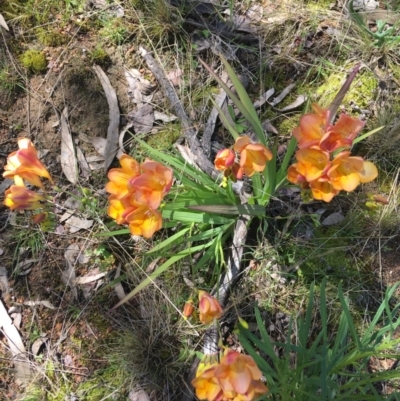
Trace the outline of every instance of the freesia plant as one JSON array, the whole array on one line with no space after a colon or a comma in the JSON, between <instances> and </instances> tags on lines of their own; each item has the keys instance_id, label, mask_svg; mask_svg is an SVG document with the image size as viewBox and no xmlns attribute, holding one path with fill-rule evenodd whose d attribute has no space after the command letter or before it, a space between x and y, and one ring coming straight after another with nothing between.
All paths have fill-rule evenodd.
<instances>
[{"instance_id":1,"label":"freesia plant","mask_svg":"<svg viewBox=\"0 0 400 401\"><path fill-rule=\"evenodd\" d=\"M33 221L38 224L50 222L52 214L49 210L50 205L48 202L48 197L45 192L45 187L40 178L46 178L53 184L52 178L48 171L38 158L37 151L31 141L27 138L18 138L18 144L19 150L12 152L7 159L7 163L4 167L3 177L13 179L15 184L5 191L5 197L4 204L12 210L23 210L36 211L37 213L33 215ZM26 182L41 189L39 192L26 188L25 183ZM42 224L42 228L46 228L46 225Z\"/></svg>"}]
</instances>

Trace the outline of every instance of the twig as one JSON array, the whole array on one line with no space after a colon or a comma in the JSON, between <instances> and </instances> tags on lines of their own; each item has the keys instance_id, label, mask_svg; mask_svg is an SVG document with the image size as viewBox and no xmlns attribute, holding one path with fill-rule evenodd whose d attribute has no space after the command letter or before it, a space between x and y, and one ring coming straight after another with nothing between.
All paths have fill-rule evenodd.
<instances>
[{"instance_id":1,"label":"twig","mask_svg":"<svg viewBox=\"0 0 400 401\"><path fill-rule=\"evenodd\" d=\"M207 174L216 180L220 174L215 170L213 165L210 160L206 156L204 150L197 136L197 133L193 126L184 109L170 81L167 79L163 70L159 64L149 52L141 46L139 48L139 52L146 62L149 68L163 89L166 96L170 102L173 108L175 113L181 122L183 129L183 134L195 159L195 163Z\"/></svg>"}]
</instances>

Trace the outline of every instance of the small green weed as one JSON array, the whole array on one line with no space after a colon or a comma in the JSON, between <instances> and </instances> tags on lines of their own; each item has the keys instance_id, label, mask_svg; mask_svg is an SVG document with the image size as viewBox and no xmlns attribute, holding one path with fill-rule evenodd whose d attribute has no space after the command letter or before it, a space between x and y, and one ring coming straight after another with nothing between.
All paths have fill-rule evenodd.
<instances>
[{"instance_id":1,"label":"small green weed","mask_svg":"<svg viewBox=\"0 0 400 401\"><path fill-rule=\"evenodd\" d=\"M103 22L103 28L99 32L100 36L103 37L106 42L114 44L119 45L123 44L128 38L130 34L128 27L124 22L124 21L119 18L106 18Z\"/></svg>"},{"instance_id":2,"label":"small green weed","mask_svg":"<svg viewBox=\"0 0 400 401\"><path fill-rule=\"evenodd\" d=\"M13 68L8 65L3 66L3 68L0 68L0 92L5 92L8 96L23 88L22 79Z\"/></svg>"}]
</instances>

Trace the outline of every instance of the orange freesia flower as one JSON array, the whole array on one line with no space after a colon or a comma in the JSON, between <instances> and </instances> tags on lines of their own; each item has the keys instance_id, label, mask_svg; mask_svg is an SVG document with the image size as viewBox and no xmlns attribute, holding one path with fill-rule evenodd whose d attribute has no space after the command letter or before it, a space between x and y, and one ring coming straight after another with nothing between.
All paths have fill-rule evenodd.
<instances>
[{"instance_id":1,"label":"orange freesia flower","mask_svg":"<svg viewBox=\"0 0 400 401\"><path fill-rule=\"evenodd\" d=\"M122 168L115 168L110 170L108 174L109 182L107 183L105 188L107 192L115 196L119 199L121 199L129 193L128 185L128 181L139 176L140 174L140 166L138 162L130 156L123 154L119 160Z\"/></svg>"},{"instance_id":2,"label":"orange freesia flower","mask_svg":"<svg viewBox=\"0 0 400 401\"><path fill-rule=\"evenodd\" d=\"M251 401L261 395L268 391L267 387L260 381L262 375L253 358L230 349L227 349L223 357L214 372L215 376L219 379L223 392L224 399L233 400Z\"/></svg>"},{"instance_id":3,"label":"orange freesia flower","mask_svg":"<svg viewBox=\"0 0 400 401\"><path fill-rule=\"evenodd\" d=\"M199 293L199 315L200 321L204 324L210 324L213 320L218 318L222 316L222 308L217 299L204 291L200 290Z\"/></svg>"},{"instance_id":4,"label":"orange freesia flower","mask_svg":"<svg viewBox=\"0 0 400 401\"><path fill-rule=\"evenodd\" d=\"M350 151L345 151L340 153L333 159L331 168L329 169L328 174L333 187L338 190L344 190L348 192L352 191L361 183L365 183L373 180L378 176L378 172L374 164L364 160L360 157L350 156Z\"/></svg>"},{"instance_id":5,"label":"orange freesia flower","mask_svg":"<svg viewBox=\"0 0 400 401\"><path fill-rule=\"evenodd\" d=\"M196 377L192 382L196 392L196 396L201 400L218 401L232 400L233 401L251 401L268 391L267 387L261 382L261 373L254 361L250 356L241 354L231 349L226 349L224 354L219 364L217 362L205 363L201 362L197 371Z\"/></svg>"},{"instance_id":6,"label":"orange freesia flower","mask_svg":"<svg viewBox=\"0 0 400 401\"><path fill-rule=\"evenodd\" d=\"M298 163L295 163L288 168L288 172L287 177L288 181L295 184L300 184L303 188L303 186L308 187L308 183L306 179L303 175L299 173L297 169Z\"/></svg>"},{"instance_id":7,"label":"orange freesia flower","mask_svg":"<svg viewBox=\"0 0 400 401\"><path fill-rule=\"evenodd\" d=\"M43 185L39 177L43 177L49 179L53 184L53 181L49 173L42 163L39 160L37 156L37 152L31 141L27 138L19 138L18 141L19 150L11 153L7 159L7 163L4 167L5 172L3 173L3 177L8 178L13 178L16 185L23 186L23 179L38 187L43 188Z\"/></svg>"},{"instance_id":8,"label":"orange freesia flower","mask_svg":"<svg viewBox=\"0 0 400 401\"><path fill-rule=\"evenodd\" d=\"M106 191L110 193L109 200L108 215L116 220L117 224L128 224L132 235L141 235L149 239L154 233L162 227L162 220L161 213L156 210L159 206L163 197L167 194L172 185L173 177L173 173L171 169L151 160L147 160L141 165L134 159L127 155L123 155L120 159L121 168L114 169L110 170L108 176L110 180L106 186Z\"/></svg>"},{"instance_id":9,"label":"orange freesia flower","mask_svg":"<svg viewBox=\"0 0 400 401\"><path fill-rule=\"evenodd\" d=\"M109 204L108 208L107 213L110 217L116 220L117 224L122 224L126 223L126 219L123 217L125 212L126 212L128 206L126 204L124 205L117 195L111 195L109 198Z\"/></svg>"},{"instance_id":10,"label":"orange freesia flower","mask_svg":"<svg viewBox=\"0 0 400 401\"><path fill-rule=\"evenodd\" d=\"M363 127L364 127L365 123L359 119L351 117L343 113L339 117L337 122L333 126L329 128L328 132L321 138L319 145L321 149L331 152L337 149L342 148L350 148L354 140Z\"/></svg>"},{"instance_id":11,"label":"orange freesia flower","mask_svg":"<svg viewBox=\"0 0 400 401\"><path fill-rule=\"evenodd\" d=\"M129 180L128 187L132 194L132 196L137 202L148 205L152 209L157 209L159 206L163 197L168 193L172 185L173 175L173 170L155 161L146 160L141 166L142 174L134 179Z\"/></svg>"},{"instance_id":12,"label":"orange freesia flower","mask_svg":"<svg viewBox=\"0 0 400 401\"><path fill-rule=\"evenodd\" d=\"M317 104L313 104L312 107L315 113L308 113L304 115L300 118L300 122L298 127L293 130L293 136L298 140L298 145L300 149L307 148L318 145L324 135L325 134L329 119L329 110L323 109Z\"/></svg>"},{"instance_id":13,"label":"orange freesia flower","mask_svg":"<svg viewBox=\"0 0 400 401\"><path fill-rule=\"evenodd\" d=\"M195 389L196 397L200 400L216 401L220 401L224 400L223 393L219 379L215 376L215 372L217 365L214 365L203 371L193 380L192 379L192 384Z\"/></svg>"},{"instance_id":14,"label":"orange freesia flower","mask_svg":"<svg viewBox=\"0 0 400 401\"><path fill-rule=\"evenodd\" d=\"M293 130L293 135L297 140L300 149L317 147L324 151L331 152L339 148L350 148L354 140L362 128L366 124L357 118L353 118L343 113L339 117L337 121L334 125L329 125L329 111L320 107L316 104L312 104L313 113L308 113L301 117L299 126Z\"/></svg>"},{"instance_id":15,"label":"orange freesia flower","mask_svg":"<svg viewBox=\"0 0 400 401\"><path fill-rule=\"evenodd\" d=\"M132 235L138 235L142 236L146 238L151 238L154 234L154 233L162 228L162 217L160 212L147 207L147 205L139 205L135 208L128 209L124 212L123 216L128 224L129 224L129 228Z\"/></svg>"},{"instance_id":16,"label":"orange freesia flower","mask_svg":"<svg viewBox=\"0 0 400 401\"><path fill-rule=\"evenodd\" d=\"M321 200L328 203L341 191L335 189L327 177L322 177L309 183L309 188L311 189L312 195L315 200Z\"/></svg>"},{"instance_id":17,"label":"orange freesia flower","mask_svg":"<svg viewBox=\"0 0 400 401\"><path fill-rule=\"evenodd\" d=\"M216 169L220 171L224 171L233 165L235 161L235 154L233 150L229 149L223 149L219 151L218 150L214 163Z\"/></svg>"},{"instance_id":18,"label":"orange freesia flower","mask_svg":"<svg viewBox=\"0 0 400 401\"><path fill-rule=\"evenodd\" d=\"M4 200L4 204L12 210L33 210L38 209L42 207L41 202L45 200L43 196L22 186L12 185L9 189L4 192L6 196Z\"/></svg>"},{"instance_id":19,"label":"orange freesia flower","mask_svg":"<svg viewBox=\"0 0 400 401\"><path fill-rule=\"evenodd\" d=\"M359 174L362 170L364 165L364 161L361 157L357 157L351 156L349 151L345 151L340 153L333 159L332 163L332 167L329 169L328 174L333 187L338 190L344 190L348 192L353 191L360 183L360 174Z\"/></svg>"},{"instance_id":20,"label":"orange freesia flower","mask_svg":"<svg viewBox=\"0 0 400 401\"><path fill-rule=\"evenodd\" d=\"M184 308L182 313L185 319L189 318L192 314L193 314L194 310L193 300L191 299L185 303Z\"/></svg>"},{"instance_id":21,"label":"orange freesia flower","mask_svg":"<svg viewBox=\"0 0 400 401\"><path fill-rule=\"evenodd\" d=\"M237 177L239 179L241 179L244 173L245 174L250 177L256 172L261 172L265 169L267 162L271 160L273 156L270 150L263 145L258 143L254 144L250 142L250 138L247 136L242 136L237 138L235 143L233 147L235 151L240 152L240 168Z\"/></svg>"},{"instance_id":22,"label":"orange freesia flower","mask_svg":"<svg viewBox=\"0 0 400 401\"><path fill-rule=\"evenodd\" d=\"M329 162L329 153L320 150L314 149L301 149L296 152L296 158L298 161L296 168L297 172L303 176L309 182L313 180L317 179L323 175L328 169L330 165Z\"/></svg>"}]
</instances>

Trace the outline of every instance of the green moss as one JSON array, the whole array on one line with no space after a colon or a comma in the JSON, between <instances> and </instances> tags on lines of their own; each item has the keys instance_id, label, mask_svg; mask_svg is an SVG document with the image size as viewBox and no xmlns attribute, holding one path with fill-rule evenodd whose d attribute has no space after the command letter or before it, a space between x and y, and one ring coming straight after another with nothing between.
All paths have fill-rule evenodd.
<instances>
[{"instance_id":1,"label":"green moss","mask_svg":"<svg viewBox=\"0 0 400 401\"><path fill-rule=\"evenodd\" d=\"M42 28L38 28L36 32L37 37L40 42L41 43L46 46L48 46L55 47L60 46L68 42L68 37L54 30L46 30Z\"/></svg>"},{"instance_id":2,"label":"green moss","mask_svg":"<svg viewBox=\"0 0 400 401\"><path fill-rule=\"evenodd\" d=\"M377 86L377 81L374 75L367 71L363 71L357 75L352 84L341 105L347 106L353 101L359 108L367 108L371 100L374 99L375 93ZM327 107L332 101L346 80L346 74L336 73L328 76L323 84L318 87L315 92L319 99L318 103L323 107Z\"/></svg>"},{"instance_id":3,"label":"green moss","mask_svg":"<svg viewBox=\"0 0 400 401\"><path fill-rule=\"evenodd\" d=\"M39 73L43 72L47 70L47 61L45 55L41 52L37 50L27 50L27 51L23 53L21 57L21 64L31 72L35 73Z\"/></svg>"},{"instance_id":4,"label":"green moss","mask_svg":"<svg viewBox=\"0 0 400 401\"><path fill-rule=\"evenodd\" d=\"M127 390L125 385L128 380L128 373L116 365L112 364L111 365L103 369L96 371L91 379L84 382L79 386L76 392L79 398L88 401L99 401L108 398L111 393L113 394L113 399L124 401L127 399Z\"/></svg>"},{"instance_id":5,"label":"green moss","mask_svg":"<svg viewBox=\"0 0 400 401\"><path fill-rule=\"evenodd\" d=\"M299 121L299 115L295 115L285 119L277 126L278 130L281 135L289 136L290 134L297 125L298 127Z\"/></svg>"},{"instance_id":6,"label":"green moss","mask_svg":"<svg viewBox=\"0 0 400 401\"><path fill-rule=\"evenodd\" d=\"M180 125L175 123L170 123L163 129L155 134L150 136L150 137L147 141L148 144L155 149L160 150L169 150L179 137L181 132Z\"/></svg>"},{"instance_id":7,"label":"green moss","mask_svg":"<svg viewBox=\"0 0 400 401\"><path fill-rule=\"evenodd\" d=\"M91 53L90 56L91 62L98 65L108 67L111 63L110 57L108 55L104 49L100 47L96 47Z\"/></svg>"}]
</instances>

